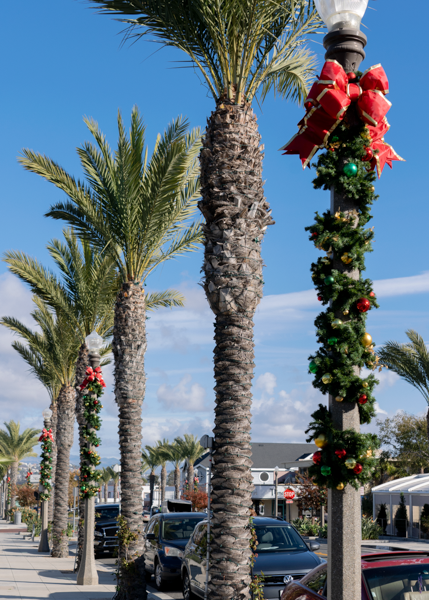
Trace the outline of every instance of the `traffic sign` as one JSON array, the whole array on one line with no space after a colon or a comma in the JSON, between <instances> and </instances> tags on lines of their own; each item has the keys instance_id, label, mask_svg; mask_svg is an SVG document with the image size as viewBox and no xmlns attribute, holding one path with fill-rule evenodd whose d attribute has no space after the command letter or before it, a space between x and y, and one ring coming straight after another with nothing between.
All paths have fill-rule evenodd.
<instances>
[{"instance_id":1,"label":"traffic sign","mask_svg":"<svg viewBox=\"0 0 429 600\"><path fill-rule=\"evenodd\" d=\"M30 483L39 483L40 479L40 474L33 474L35 475L30 475L29 479Z\"/></svg>"},{"instance_id":2,"label":"traffic sign","mask_svg":"<svg viewBox=\"0 0 429 600\"><path fill-rule=\"evenodd\" d=\"M295 498L295 494L294 490L290 489L286 489L284 492L284 498L288 500L292 500Z\"/></svg>"},{"instance_id":3,"label":"traffic sign","mask_svg":"<svg viewBox=\"0 0 429 600\"><path fill-rule=\"evenodd\" d=\"M293 504L293 500L286 500L286 504Z\"/></svg>"}]
</instances>

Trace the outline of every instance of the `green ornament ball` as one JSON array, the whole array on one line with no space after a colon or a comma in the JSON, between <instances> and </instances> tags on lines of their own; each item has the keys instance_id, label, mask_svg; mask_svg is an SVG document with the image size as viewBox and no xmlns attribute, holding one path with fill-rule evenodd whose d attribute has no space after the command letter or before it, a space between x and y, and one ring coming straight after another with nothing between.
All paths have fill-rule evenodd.
<instances>
[{"instance_id":1,"label":"green ornament ball","mask_svg":"<svg viewBox=\"0 0 429 600\"><path fill-rule=\"evenodd\" d=\"M321 471L322 475L327 476L331 474L331 467L325 465L321 467Z\"/></svg>"},{"instance_id":2,"label":"green ornament ball","mask_svg":"<svg viewBox=\"0 0 429 600\"><path fill-rule=\"evenodd\" d=\"M334 345L338 342L338 338L332 337L328 339L328 344L330 345Z\"/></svg>"},{"instance_id":3,"label":"green ornament ball","mask_svg":"<svg viewBox=\"0 0 429 600\"><path fill-rule=\"evenodd\" d=\"M332 142L334 143L339 141L339 140L338 136L333 136L331 139Z\"/></svg>"},{"instance_id":4,"label":"green ornament ball","mask_svg":"<svg viewBox=\"0 0 429 600\"><path fill-rule=\"evenodd\" d=\"M343 170L344 174L349 178L354 177L357 175L358 169L357 165L354 163L346 163L348 164L344 165Z\"/></svg>"},{"instance_id":5,"label":"green ornament ball","mask_svg":"<svg viewBox=\"0 0 429 600\"><path fill-rule=\"evenodd\" d=\"M309 369L311 373L315 374L317 372L318 368L318 367L317 363L313 360L309 363Z\"/></svg>"},{"instance_id":6,"label":"green ornament ball","mask_svg":"<svg viewBox=\"0 0 429 600\"><path fill-rule=\"evenodd\" d=\"M324 280L325 285L332 285L334 282L335 281L333 276L327 276Z\"/></svg>"}]
</instances>

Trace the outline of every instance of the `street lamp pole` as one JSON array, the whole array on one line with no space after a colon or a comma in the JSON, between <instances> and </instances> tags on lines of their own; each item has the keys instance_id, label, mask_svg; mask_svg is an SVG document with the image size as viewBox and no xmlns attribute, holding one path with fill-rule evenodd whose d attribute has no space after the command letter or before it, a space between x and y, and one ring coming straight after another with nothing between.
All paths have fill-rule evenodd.
<instances>
[{"instance_id":1,"label":"street lamp pole","mask_svg":"<svg viewBox=\"0 0 429 600\"><path fill-rule=\"evenodd\" d=\"M200 440L200 445L204 448L209 450L209 465L207 481L207 494L208 498L207 511L207 540L206 563L206 576L205 583L204 600L208 599L209 570L210 552L211 530L211 491L212 457L214 438L208 435L204 435Z\"/></svg>"},{"instance_id":2,"label":"street lamp pole","mask_svg":"<svg viewBox=\"0 0 429 600\"><path fill-rule=\"evenodd\" d=\"M328 562L328 580L327 584L329 600L346 600L361 598L361 519L359 491L354 489L351 485L346 485L343 491L330 488L328 492L328 553L331 558ZM325 58L338 61L347 73L357 71L365 55L364 48L368 39L360 30L360 23L368 4L368 0L315 0L317 9L329 30L323 41L326 52ZM342 431L349 430L360 431L360 422L358 404L349 402L338 402L330 394L329 399L329 407L334 427ZM331 189L330 214L334 214L343 212L346 216L359 214L359 206L357 202ZM358 281L360 275L358 270L350 270L334 252L333 268ZM345 322L350 318L339 312L334 318L340 318ZM360 373L359 367L355 367L356 376ZM355 227L358 220L355 216Z\"/></svg>"},{"instance_id":3,"label":"street lamp pole","mask_svg":"<svg viewBox=\"0 0 429 600\"><path fill-rule=\"evenodd\" d=\"M41 516L42 522L41 535L38 550L38 552L50 552L49 542L48 537L48 514L49 500L43 499L41 506ZM48 408L42 412L44 420L44 427L48 432L51 427L51 423L52 411ZM47 493L48 491L45 487L43 492Z\"/></svg>"},{"instance_id":4,"label":"street lamp pole","mask_svg":"<svg viewBox=\"0 0 429 600\"><path fill-rule=\"evenodd\" d=\"M279 517L278 516L278 476L279 468L277 465L274 470L275 488L275 518Z\"/></svg>"},{"instance_id":5,"label":"street lamp pole","mask_svg":"<svg viewBox=\"0 0 429 600\"><path fill-rule=\"evenodd\" d=\"M77 585L98 585L99 581L95 563L94 548L95 507L95 497L85 497L84 506L84 538L82 556L77 577ZM93 370L100 366L100 356L98 351L102 346L103 340L96 332L92 332L85 340L89 350L89 362ZM89 450L95 451L95 447L88 442L87 445Z\"/></svg>"}]
</instances>

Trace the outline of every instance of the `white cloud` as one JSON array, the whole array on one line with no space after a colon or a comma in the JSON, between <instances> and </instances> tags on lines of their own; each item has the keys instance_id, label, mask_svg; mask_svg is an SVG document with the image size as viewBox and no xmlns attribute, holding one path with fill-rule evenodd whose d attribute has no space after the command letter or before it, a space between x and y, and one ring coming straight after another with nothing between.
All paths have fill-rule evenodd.
<instances>
[{"instance_id":1,"label":"white cloud","mask_svg":"<svg viewBox=\"0 0 429 600\"><path fill-rule=\"evenodd\" d=\"M375 402L374 405L375 411L377 415L388 415L387 411L384 410L380 407L378 402Z\"/></svg>"},{"instance_id":2,"label":"white cloud","mask_svg":"<svg viewBox=\"0 0 429 600\"><path fill-rule=\"evenodd\" d=\"M167 384L162 384L158 389L157 394L157 398L160 403L171 410L178 411L201 411L206 410L205 401L206 391L200 384L196 383L191 384L192 378L190 374L186 374L175 387Z\"/></svg>"},{"instance_id":3,"label":"white cloud","mask_svg":"<svg viewBox=\"0 0 429 600\"><path fill-rule=\"evenodd\" d=\"M269 372L266 372L258 377L255 384L255 388L261 390L267 394L272 395L277 384L277 380L275 375Z\"/></svg>"},{"instance_id":4,"label":"white cloud","mask_svg":"<svg viewBox=\"0 0 429 600\"><path fill-rule=\"evenodd\" d=\"M374 281L374 289L378 297L388 297L429 292L429 270L419 275L381 280Z\"/></svg>"}]
</instances>

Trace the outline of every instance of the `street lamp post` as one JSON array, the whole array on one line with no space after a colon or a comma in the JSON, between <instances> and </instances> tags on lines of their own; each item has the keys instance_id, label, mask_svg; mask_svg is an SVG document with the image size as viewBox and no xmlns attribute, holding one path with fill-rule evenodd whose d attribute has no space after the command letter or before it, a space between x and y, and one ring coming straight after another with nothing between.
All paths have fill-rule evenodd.
<instances>
[{"instance_id":1,"label":"street lamp post","mask_svg":"<svg viewBox=\"0 0 429 600\"><path fill-rule=\"evenodd\" d=\"M114 500L115 502L119 502L119 485L120 479L119 477L118 484L117 482L114 486L114 493L115 497ZM113 467L113 471L116 473L120 473L121 471L121 465L119 464L115 464Z\"/></svg>"},{"instance_id":2,"label":"street lamp post","mask_svg":"<svg viewBox=\"0 0 429 600\"><path fill-rule=\"evenodd\" d=\"M211 488L212 458L214 438L208 435L204 435L200 440L200 445L204 448L209 450L209 466L207 480L207 495L208 499L207 510L207 539L206 562L206 576L205 583L204 600L207 600L208 596L209 572L210 551L211 531Z\"/></svg>"},{"instance_id":3,"label":"street lamp post","mask_svg":"<svg viewBox=\"0 0 429 600\"><path fill-rule=\"evenodd\" d=\"M354 489L351 485L347 485L344 490L328 489L328 555L335 558L328 561L328 580L327 584L329 600L343 600L361 597L361 520L359 491ZM356 72L365 56L364 48L368 39L360 30L360 24L369 0L315 0L317 10L329 30L323 41L326 52L325 58L338 61L347 73ZM360 431L360 422L358 404L349 402L338 402L330 394L329 406L334 428L343 431L350 429ZM357 202L336 192L331 187L331 196L330 213L357 214L359 206ZM350 271L337 255L333 256L333 268L357 280L360 276L358 269ZM334 317L345 320L342 312ZM355 366L355 372L359 376L359 369Z\"/></svg>"},{"instance_id":4,"label":"street lamp post","mask_svg":"<svg viewBox=\"0 0 429 600\"><path fill-rule=\"evenodd\" d=\"M43 499L41 507L41 514L42 522L41 535L38 550L38 552L50 552L49 542L48 537L48 510L49 500ZM48 432L51 427L51 423L52 411L48 408L42 412L44 423L44 427ZM46 493L49 491L45 488L44 491Z\"/></svg>"},{"instance_id":5,"label":"street lamp post","mask_svg":"<svg viewBox=\"0 0 429 600\"><path fill-rule=\"evenodd\" d=\"M77 577L77 585L98 585L98 574L96 569L94 551L95 502L94 496L92 496L85 498L84 505L84 538L82 556ZM86 342L89 352L89 361L93 370L100 366L100 357L98 350L103 346L103 339L94 331L86 338ZM95 452L95 447L88 442L88 449Z\"/></svg>"},{"instance_id":6,"label":"street lamp post","mask_svg":"<svg viewBox=\"0 0 429 600\"><path fill-rule=\"evenodd\" d=\"M278 516L278 476L279 468L277 465L274 469L275 489L275 518L279 517Z\"/></svg>"}]
</instances>

